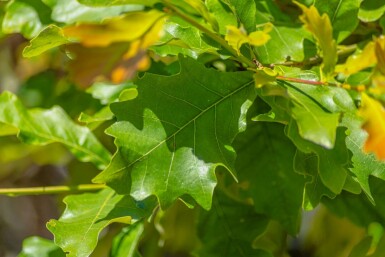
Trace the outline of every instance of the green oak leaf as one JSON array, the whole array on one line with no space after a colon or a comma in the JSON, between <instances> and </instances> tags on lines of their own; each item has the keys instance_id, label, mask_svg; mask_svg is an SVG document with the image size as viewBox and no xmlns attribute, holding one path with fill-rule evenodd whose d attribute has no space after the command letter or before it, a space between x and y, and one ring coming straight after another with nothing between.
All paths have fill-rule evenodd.
<instances>
[{"instance_id":1,"label":"green oak leaf","mask_svg":"<svg viewBox=\"0 0 385 257\"><path fill-rule=\"evenodd\" d=\"M122 231L114 238L110 255L112 257L136 257L140 256L137 251L137 246L140 238L144 230L144 226L143 222L137 222L122 229Z\"/></svg>"},{"instance_id":2,"label":"green oak leaf","mask_svg":"<svg viewBox=\"0 0 385 257\"><path fill-rule=\"evenodd\" d=\"M220 0L208 0L207 2L206 0L206 5L209 11L213 14L216 19L218 23L219 29L219 33L223 35L225 35L227 30L225 26L232 25L237 27L238 23L236 18L234 14L228 5L227 5Z\"/></svg>"},{"instance_id":3,"label":"green oak leaf","mask_svg":"<svg viewBox=\"0 0 385 257\"><path fill-rule=\"evenodd\" d=\"M227 197L224 193L217 190L214 195L213 204L213 208L207 212L203 210L199 217L198 228L198 235L204 244L197 251L198 256L212 257L235 256L245 256L268 257L272 257L272 254L260 249L254 249L253 245L253 241L264 233L268 225L268 220L265 216L256 213L252 206L240 203Z\"/></svg>"},{"instance_id":4,"label":"green oak leaf","mask_svg":"<svg viewBox=\"0 0 385 257\"><path fill-rule=\"evenodd\" d=\"M67 256L65 254L53 241L42 238L40 237L34 236L32 237L26 238L23 242L23 247L21 253L17 256L20 257L63 257Z\"/></svg>"},{"instance_id":5,"label":"green oak leaf","mask_svg":"<svg viewBox=\"0 0 385 257\"><path fill-rule=\"evenodd\" d=\"M370 175L377 177L381 179L385 180L384 169L385 171L385 162L378 160L373 153L367 153L363 152L363 148L367 137L367 133L362 129L362 120L358 117L353 112L344 114L341 124L342 126L347 128L346 144L347 148L351 151L352 155L351 160L353 166L348 169L355 175L354 179L361 185L361 187L368 197L372 202L374 201L371 192L368 179Z\"/></svg>"},{"instance_id":6,"label":"green oak leaf","mask_svg":"<svg viewBox=\"0 0 385 257\"><path fill-rule=\"evenodd\" d=\"M117 16L125 12L136 11L143 10L143 6L141 3L137 3L137 5L132 5L112 6L106 5L105 7L99 6L98 7L86 6L82 1L72 0L43 0L48 5L52 8L52 19L58 22L61 22L67 24L72 24L78 22L99 22L106 18ZM107 2L113 2L112 0Z\"/></svg>"},{"instance_id":7,"label":"green oak leaf","mask_svg":"<svg viewBox=\"0 0 385 257\"><path fill-rule=\"evenodd\" d=\"M256 15L257 11L255 2L254 1L234 0L223 0L223 2L227 4L233 11L235 14L237 18L244 27L248 33L250 33L256 30Z\"/></svg>"},{"instance_id":8,"label":"green oak leaf","mask_svg":"<svg viewBox=\"0 0 385 257\"><path fill-rule=\"evenodd\" d=\"M338 130L336 143L333 149L326 149L323 147L303 139L300 135L297 124L292 121L286 128L286 133L296 146L301 151L308 154L315 153L318 159L317 169L323 184L335 194L339 194L342 190L347 176L347 167L349 155L348 156L348 151L345 145L345 133L344 128L339 128Z\"/></svg>"},{"instance_id":9,"label":"green oak leaf","mask_svg":"<svg viewBox=\"0 0 385 257\"><path fill-rule=\"evenodd\" d=\"M138 220L148 217L152 212L155 206L155 202L153 198L140 202L133 200L130 196L124 195L117 195L116 192L108 188L96 193L88 193L77 195L68 196L63 200L67 207L59 220L51 220L47 223L47 227L54 235L54 242L64 250L68 257L88 257L92 252L97 244L99 233L108 225L115 222L131 224Z\"/></svg>"},{"instance_id":10,"label":"green oak leaf","mask_svg":"<svg viewBox=\"0 0 385 257\"><path fill-rule=\"evenodd\" d=\"M320 1L315 1L314 3L316 8L322 13L326 13L330 18L331 23L333 28L333 35L337 42L338 43L345 39L347 37L354 31L357 26L359 22L358 15L359 10L362 0L345 0L327 1L324 0Z\"/></svg>"},{"instance_id":11,"label":"green oak leaf","mask_svg":"<svg viewBox=\"0 0 385 257\"><path fill-rule=\"evenodd\" d=\"M293 162L296 149L292 142L284 135L284 125L273 123L258 122L250 125L246 131L240 134L235 141L235 148L238 155L236 165L239 176L240 183L244 182L250 184L247 193L253 200L254 207L257 212L268 216L279 221L290 234L295 235L298 231L300 223L302 200L303 191L305 180L303 176L295 172L293 168Z\"/></svg>"},{"instance_id":12,"label":"green oak leaf","mask_svg":"<svg viewBox=\"0 0 385 257\"><path fill-rule=\"evenodd\" d=\"M385 12L385 3L381 1L373 0L365 0L361 2L360 8L358 14L359 19L364 22L372 22L377 20L381 18Z\"/></svg>"},{"instance_id":13,"label":"green oak leaf","mask_svg":"<svg viewBox=\"0 0 385 257\"><path fill-rule=\"evenodd\" d=\"M200 54L207 53L216 53L218 47L213 46L206 42L203 38L204 37L198 29L194 27L177 17L172 17L165 23L163 28L164 34L160 40L156 45L151 47L155 52L163 56L168 55L178 55L181 51L185 54L196 59Z\"/></svg>"},{"instance_id":14,"label":"green oak leaf","mask_svg":"<svg viewBox=\"0 0 385 257\"><path fill-rule=\"evenodd\" d=\"M317 52L315 45L311 43L311 34L302 27L294 26L286 26L278 25L273 27L272 31L268 34L272 37L264 46L258 47L254 47L258 55L258 60L262 63L270 64L271 63L277 64L278 63L283 63L288 60L301 62L306 58L313 57Z\"/></svg>"},{"instance_id":15,"label":"green oak leaf","mask_svg":"<svg viewBox=\"0 0 385 257\"><path fill-rule=\"evenodd\" d=\"M0 96L0 122L13 126L19 130L18 137L24 142L32 144L41 145L57 142L65 145L80 160L93 163L100 168L106 167L110 159L110 154L91 132L88 128L75 124L60 107L54 107L48 110L36 109L29 110L25 108L15 95L5 90Z\"/></svg>"},{"instance_id":16,"label":"green oak leaf","mask_svg":"<svg viewBox=\"0 0 385 257\"><path fill-rule=\"evenodd\" d=\"M11 0L5 8L6 12L2 22L2 33L21 33L24 37L29 38L35 37L44 26L44 24L47 24L51 22L50 16L51 12L50 8L43 3L39 0L31 1L15 0Z\"/></svg>"},{"instance_id":17,"label":"green oak leaf","mask_svg":"<svg viewBox=\"0 0 385 257\"><path fill-rule=\"evenodd\" d=\"M91 94L93 98L100 100L100 102L104 105L114 102L118 100L120 95L123 91L129 89L133 91L131 91L133 99L137 94L136 85L131 82L126 82L121 84L115 85L117 84L110 84L103 82L97 82L87 89L87 93Z\"/></svg>"},{"instance_id":18,"label":"green oak leaf","mask_svg":"<svg viewBox=\"0 0 385 257\"><path fill-rule=\"evenodd\" d=\"M297 150L294 160L294 167L295 171L306 176L307 180L305 184L302 206L304 210L310 211L317 207L324 195L331 199L335 198L336 194L331 191L330 189L325 186L320 177L319 168L319 157L314 153L304 153L299 150Z\"/></svg>"},{"instance_id":19,"label":"green oak leaf","mask_svg":"<svg viewBox=\"0 0 385 257\"><path fill-rule=\"evenodd\" d=\"M107 133L115 137L115 142L118 148L110 165L93 180L97 182L105 182L120 193L129 193L136 199L140 200L152 195L156 195L162 207L166 207L172 204L174 200L184 195L191 195L195 201L206 209L210 209L212 194L216 183L215 170L218 165L223 166L235 176L234 164L235 154L231 144L235 136L246 128L245 114L256 96L251 72L224 73L207 68L190 58L186 59L181 58L181 69L179 74L168 77L152 74L147 74L136 82L138 86L138 97L131 101L110 104L111 108L118 121L107 129Z\"/></svg>"},{"instance_id":20,"label":"green oak leaf","mask_svg":"<svg viewBox=\"0 0 385 257\"><path fill-rule=\"evenodd\" d=\"M53 48L70 42L64 35L62 29L54 25L49 25L39 33L36 37L31 40L29 45L24 48L23 52L23 56L28 58L32 57L37 56L48 50Z\"/></svg>"}]
</instances>

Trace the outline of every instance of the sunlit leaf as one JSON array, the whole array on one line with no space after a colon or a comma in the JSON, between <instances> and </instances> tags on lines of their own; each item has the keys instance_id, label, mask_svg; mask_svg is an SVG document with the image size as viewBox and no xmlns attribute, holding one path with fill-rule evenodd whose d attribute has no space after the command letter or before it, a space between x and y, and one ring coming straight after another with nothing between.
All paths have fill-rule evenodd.
<instances>
[{"instance_id":1,"label":"sunlit leaf","mask_svg":"<svg viewBox=\"0 0 385 257\"><path fill-rule=\"evenodd\" d=\"M151 195L156 195L162 207L170 206L177 198L187 194L192 196L198 204L202 205L206 209L210 209L213 190L216 183L215 170L217 166L224 166L235 176L234 164L235 154L230 144L238 132L245 129L245 115L255 96L255 92L251 72L229 73L222 73L211 69L207 69L191 59L182 59L180 74L168 77L151 74L147 74L136 82L138 86L138 97L130 101L112 104L111 109L119 121L108 128L107 133L114 136L118 150L108 168L96 177L94 181L105 182L121 193L130 193L135 199L143 199ZM227 108L238 110L229 114Z\"/></svg>"},{"instance_id":2,"label":"sunlit leaf","mask_svg":"<svg viewBox=\"0 0 385 257\"><path fill-rule=\"evenodd\" d=\"M112 17L117 16L125 12L135 11L139 11L144 8L141 3L137 3L137 5L111 6L101 6L93 7L82 5L82 1L72 0L43 0L48 5L52 8L52 13L51 18L56 21L67 24L72 24L80 22L99 22L104 19ZM110 3L113 1L109 1Z\"/></svg>"},{"instance_id":3,"label":"sunlit leaf","mask_svg":"<svg viewBox=\"0 0 385 257\"><path fill-rule=\"evenodd\" d=\"M23 56L28 58L31 57L37 56L50 49L64 44L69 43L69 41L64 35L62 29L58 27L55 25L50 25L40 32L36 37L31 40L29 45L23 49Z\"/></svg>"},{"instance_id":4,"label":"sunlit leaf","mask_svg":"<svg viewBox=\"0 0 385 257\"><path fill-rule=\"evenodd\" d=\"M385 6L383 2L382 1L372 0L363 0L360 6L360 9L358 15L361 21L366 22L372 22L378 20L385 12Z\"/></svg>"},{"instance_id":5,"label":"sunlit leaf","mask_svg":"<svg viewBox=\"0 0 385 257\"><path fill-rule=\"evenodd\" d=\"M92 6L107 6L131 4L140 4L148 6L151 6L155 4L156 3L160 2L160 0L112 0L114 1L108 0L77 0L82 4Z\"/></svg>"},{"instance_id":6,"label":"sunlit leaf","mask_svg":"<svg viewBox=\"0 0 385 257\"><path fill-rule=\"evenodd\" d=\"M333 37L333 29L329 18L326 14L320 15L317 9L313 6L309 7L309 8L304 5L300 4L297 2L295 3L302 9L303 13L300 17L301 20L304 24L306 29L312 33L316 40L320 49L320 53L323 58L323 62L321 67L326 79L330 78L334 72L334 68L337 61L337 45Z\"/></svg>"},{"instance_id":7,"label":"sunlit leaf","mask_svg":"<svg viewBox=\"0 0 385 257\"><path fill-rule=\"evenodd\" d=\"M67 254L68 257L88 257L94 249L97 243L99 234L102 230L110 224L116 222L128 224L133 223L150 215L155 205L152 199L141 202L137 202L128 196L118 195L112 190L107 188L97 193L90 193L68 196L63 200L67 207L59 220L51 220L47 223L47 227L54 235L56 244L60 246Z\"/></svg>"},{"instance_id":8,"label":"sunlit leaf","mask_svg":"<svg viewBox=\"0 0 385 257\"><path fill-rule=\"evenodd\" d=\"M24 142L32 144L43 145L50 143L57 142L64 144L76 157L83 161L92 162L100 168L103 168L109 161L110 157L109 153L90 131L89 129L75 124L59 106L48 110L35 109L29 110L25 108L15 95L9 92L5 92L0 95L0 121L18 128L19 132L18 137Z\"/></svg>"}]
</instances>

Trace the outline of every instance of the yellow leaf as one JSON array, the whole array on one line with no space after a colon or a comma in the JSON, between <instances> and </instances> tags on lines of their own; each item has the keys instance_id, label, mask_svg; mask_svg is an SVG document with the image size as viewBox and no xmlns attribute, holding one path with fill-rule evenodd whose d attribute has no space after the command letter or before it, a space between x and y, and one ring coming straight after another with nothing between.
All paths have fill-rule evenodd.
<instances>
[{"instance_id":1,"label":"yellow leaf","mask_svg":"<svg viewBox=\"0 0 385 257\"><path fill-rule=\"evenodd\" d=\"M350 56L349 57L345 63L346 64L338 65L336 68L336 72L340 72L345 74L346 75L350 75L355 73L359 71L372 66L375 65L376 61L375 51L374 50L375 46L374 42L369 42L364 48L361 53L358 54L354 54Z\"/></svg>"},{"instance_id":2,"label":"yellow leaf","mask_svg":"<svg viewBox=\"0 0 385 257\"><path fill-rule=\"evenodd\" d=\"M272 28L272 24L270 23L266 23L262 31L257 31L253 32L248 35L247 35L245 30L242 28L238 28L232 25L226 26L227 30L227 32L225 36L225 40L229 43L229 45L237 51L238 55L240 54L240 48L243 44L248 43L255 46L260 46L266 44L269 39L270 39L270 35L268 34L271 30Z\"/></svg>"},{"instance_id":3,"label":"yellow leaf","mask_svg":"<svg viewBox=\"0 0 385 257\"><path fill-rule=\"evenodd\" d=\"M381 103L370 97L364 93L362 93L362 104L359 110L359 115L364 119L364 123L363 128L367 131L368 135L364 148L365 152L371 152L375 153L378 158L385 161L385 111Z\"/></svg>"},{"instance_id":4,"label":"yellow leaf","mask_svg":"<svg viewBox=\"0 0 385 257\"><path fill-rule=\"evenodd\" d=\"M318 11L314 6L310 6L309 8L302 4L295 2L298 6L302 9L303 13L300 17L300 19L304 24L306 29L312 33L316 40L320 49L320 54L323 58L323 62L321 66L323 74L326 80L333 75L335 66L337 61L337 45L333 37L333 31L330 20L327 14L320 15Z\"/></svg>"},{"instance_id":5,"label":"yellow leaf","mask_svg":"<svg viewBox=\"0 0 385 257\"><path fill-rule=\"evenodd\" d=\"M104 47L117 42L131 42L141 37L159 20L165 15L163 13L156 10L151 10L147 12L135 12L129 13L124 16L122 16L104 20L101 24L78 24L73 26L65 27L62 31L67 38L79 41L83 46L90 47Z\"/></svg>"},{"instance_id":6,"label":"yellow leaf","mask_svg":"<svg viewBox=\"0 0 385 257\"><path fill-rule=\"evenodd\" d=\"M385 37L383 36L382 36L375 40L375 53L377 60L377 68L379 72L383 75L385 75Z\"/></svg>"},{"instance_id":7,"label":"yellow leaf","mask_svg":"<svg viewBox=\"0 0 385 257\"><path fill-rule=\"evenodd\" d=\"M278 74L277 72L269 68L265 67L264 68L257 70L255 74L253 76L255 83L256 88L260 88L264 86L265 85L270 84L276 82L276 78Z\"/></svg>"}]
</instances>

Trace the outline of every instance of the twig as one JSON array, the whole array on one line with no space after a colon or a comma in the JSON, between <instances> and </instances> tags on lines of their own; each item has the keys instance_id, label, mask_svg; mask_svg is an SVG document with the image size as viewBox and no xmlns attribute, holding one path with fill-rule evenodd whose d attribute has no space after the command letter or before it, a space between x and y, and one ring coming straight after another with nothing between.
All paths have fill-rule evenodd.
<instances>
[{"instance_id":1,"label":"twig","mask_svg":"<svg viewBox=\"0 0 385 257\"><path fill-rule=\"evenodd\" d=\"M0 195L14 196L31 195L41 195L50 194L69 193L73 193L87 191L92 191L99 190L103 189L107 187L105 184L80 184L82 185L70 186L54 186L38 187L16 188L1 188L0 191Z\"/></svg>"}]
</instances>

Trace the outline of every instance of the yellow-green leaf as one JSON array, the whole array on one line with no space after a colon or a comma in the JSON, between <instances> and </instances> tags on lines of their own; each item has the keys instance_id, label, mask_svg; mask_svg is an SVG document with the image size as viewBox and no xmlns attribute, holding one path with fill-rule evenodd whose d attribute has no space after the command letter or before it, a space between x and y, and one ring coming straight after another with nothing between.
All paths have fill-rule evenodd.
<instances>
[{"instance_id":1,"label":"yellow-green leaf","mask_svg":"<svg viewBox=\"0 0 385 257\"><path fill-rule=\"evenodd\" d=\"M225 36L225 40L228 42L230 46L236 50L239 55L240 53L240 48L243 44L248 43L251 45L257 46L261 46L267 43L270 38L269 32L270 32L272 28L272 24L268 23L264 25L263 30L259 31L255 31L247 35L246 32L242 27L240 28L230 25L225 28L227 28L227 32Z\"/></svg>"},{"instance_id":2,"label":"yellow-green leaf","mask_svg":"<svg viewBox=\"0 0 385 257\"><path fill-rule=\"evenodd\" d=\"M336 42L333 38L333 29L329 18L327 14L320 15L317 9L313 6L307 7L297 2L294 2L302 9L303 13L300 17L300 19L304 24L306 29L312 33L315 38L320 49L320 54L323 58L323 62L321 66L323 75L324 75L323 80L328 80L334 72L335 65L337 61L337 46Z\"/></svg>"},{"instance_id":3,"label":"yellow-green leaf","mask_svg":"<svg viewBox=\"0 0 385 257\"><path fill-rule=\"evenodd\" d=\"M152 10L147 12L135 12L127 14L127 15L109 19L100 24L79 24L67 27L63 29L65 37L77 40L83 45L87 47L105 47L116 42L131 42L141 37L151 29L164 15L165 14L156 10ZM159 30L157 34L161 32Z\"/></svg>"},{"instance_id":4,"label":"yellow-green leaf","mask_svg":"<svg viewBox=\"0 0 385 257\"><path fill-rule=\"evenodd\" d=\"M29 45L23 49L23 56L28 58L36 56L50 49L64 44L69 43L69 41L64 35L62 29L58 27L55 25L51 24L39 33L36 37L31 40Z\"/></svg>"}]
</instances>

